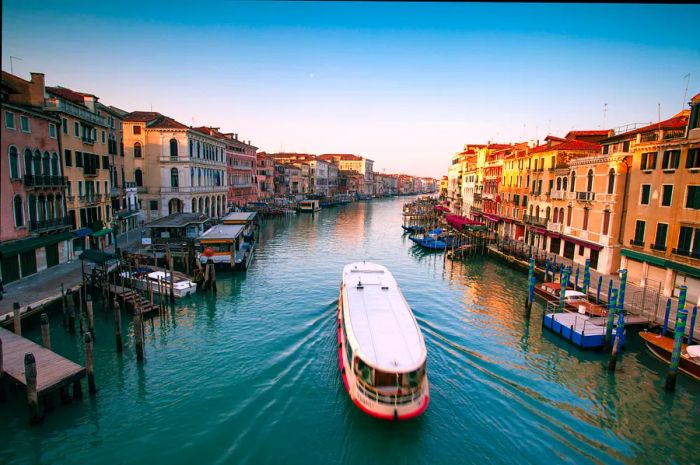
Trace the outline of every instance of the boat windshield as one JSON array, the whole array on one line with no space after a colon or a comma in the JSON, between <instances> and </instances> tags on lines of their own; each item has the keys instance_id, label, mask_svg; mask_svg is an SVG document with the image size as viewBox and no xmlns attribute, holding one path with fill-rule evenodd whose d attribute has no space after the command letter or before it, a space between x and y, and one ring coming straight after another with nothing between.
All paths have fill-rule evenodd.
<instances>
[{"instance_id":1,"label":"boat windshield","mask_svg":"<svg viewBox=\"0 0 700 465\"><path fill-rule=\"evenodd\" d=\"M425 375L425 363L418 369L410 372L404 373L387 372L375 369L371 367L356 357L355 370L356 375L367 385L377 388L394 388L398 387L409 388L419 387Z\"/></svg>"}]
</instances>

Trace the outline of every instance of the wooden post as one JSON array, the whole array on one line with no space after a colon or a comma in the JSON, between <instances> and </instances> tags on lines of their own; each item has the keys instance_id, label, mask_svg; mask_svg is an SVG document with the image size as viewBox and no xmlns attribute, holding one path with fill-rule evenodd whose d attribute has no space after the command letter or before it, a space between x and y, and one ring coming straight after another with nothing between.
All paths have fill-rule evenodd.
<instances>
[{"instance_id":1,"label":"wooden post","mask_svg":"<svg viewBox=\"0 0 700 465\"><path fill-rule=\"evenodd\" d=\"M27 390L27 399L30 411L30 423L36 423L40 421L42 412L39 403L37 387L37 372L36 361L33 353L26 353L24 357L25 375Z\"/></svg>"},{"instance_id":2,"label":"wooden post","mask_svg":"<svg viewBox=\"0 0 700 465\"><path fill-rule=\"evenodd\" d=\"M115 296L113 304L114 311L115 333L116 350L119 354L123 351L121 329L121 310L120 305L118 301Z\"/></svg>"},{"instance_id":3,"label":"wooden post","mask_svg":"<svg viewBox=\"0 0 700 465\"><path fill-rule=\"evenodd\" d=\"M95 393L96 389L94 375L94 369L93 346L93 339L90 332L86 332L84 336L84 340L86 348L86 370L88 382L88 391L91 395Z\"/></svg>"},{"instance_id":4,"label":"wooden post","mask_svg":"<svg viewBox=\"0 0 700 465\"><path fill-rule=\"evenodd\" d=\"M91 340L95 340L94 333L94 321L93 306L93 302L91 296L87 295L86 298L86 303L87 311L86 309L87 320L88 332L93 335Z\"/></svg>"},{"instance_id":5,"label":"wooden post","mask_svg":"<svg viewBox=\"0 0 700 465\"><path fill-rule=\"evenodd\" d=\"M215 266L212 259L211 270L210 268L211 278L211 284L213 292L216 296L217 292L216 275ZM173 301L174 303L174 298Z\"/></svg>"},{"instance_id":6,"label":"wooden post","mask_svg":"<svg viewBox=\"0 0 700 465\"><path fill-rule=\"evenodd\" d=\"M142 314L138 308L136 311L133 322L134 324L134 332L136 352L137 361L143 361L144 357L144 342L143 325Z\"/></svg>"},{"instance_id":7,"label":"wooden post","mask_svg":"<svg viewBox=\"0 0 700 465\"><path fill-rule=\"evenodd\" d=\"M665 384L665 389L671 391L675 390L676 381L679 363L680 361L683 341L688 313L687 309L685 308L687 291L687 286L681 284L678 302L676 324L674 330L674 341L669 368Z\"/></svg>"},{"instance_id":8,"label":"wooden post","mask_svg":"<svg viewBox=\"0 0 700 465\"><path fill-rule=\"evenodd\" d=\"M51 343L49 325L48 315L46 313L42 313L40 317L41 330L42 340L42 345L47 349L51 350Z\"/></svg>"},{"instance_id":9,"label":"wooden post","mask_svg":"<svg viewBox=\"0 0 700 465\"><path fill-rule=\"evenodd\" d=\"M607 318L606 330L604 338L604 349L606 350L610 348L612 344L612 332L614 324L614 319L617 307L617 290L612 289L610 295L610 299L607 304L608 306L608 313Z\"/></svg>"},{"instance_id":10,"label":"wooden post","mask_svg":"<svg viewBox=\"0 0 700 465\"><path fill-rule=\"evenodd\" d=\"M174 262L172 255L170 257L170 281L169 285L170 301L171 304L174 304L175 300L174 295L174 272L173 274L174 269L173 260Z\"/></svg>"},{"instance_id":11,"label":"wooden post","mask_svg":"<svg viewBox=\"0 0 700 465\"><path fill-rule=\"evenodd\" d=\"M21 325L20 306L19 302L14 302L13 305L14 333L21 337Z\"/></svg>"}]
</instances>

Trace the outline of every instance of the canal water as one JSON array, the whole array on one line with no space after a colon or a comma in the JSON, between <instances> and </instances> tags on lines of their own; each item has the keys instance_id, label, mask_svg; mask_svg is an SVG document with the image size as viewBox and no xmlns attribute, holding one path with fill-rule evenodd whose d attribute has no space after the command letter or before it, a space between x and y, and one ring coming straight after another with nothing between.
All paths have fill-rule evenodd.
<instances>
[{"instance_id":1,"label":"canal water","mask_svg":"<svg viewBox=\"0 0 700 465\"><path fill-rule=\"evenodd\" d=\"M111 315L96 307L96 377L99 393L50 412L40 426L28 427L25 406L14 403L0 404L0 464L277 464L368 464L659 463L696 463L700 454L700 384L681 376L675 394L663 392L665 366L650 356L633 334L613 376L606 372L606 355L579 351L541 328L541 308L535 307L529 319L523 314L526 276L490 259L476 258L465 264L443 262L443 255L421 252L400 232L402 198L358 203L307 215L267 220L253 265L246 274L218 274L218 296L198 295L181 301L166 319L146 323L146 363L137 366L130 337L122 356L115 354ZM362 258L385 264L397 279L420 324L428 349L428 369L432 398L426 414L410 422L388 423L365 416L347 397L338 371L335 313L342 265ZM85 356L79 335L68 335L55 315L51 318L54 350L81 363ZM131 318L125 318L124 332L131 335ZM30 329L29 338L41 340L37 328Z\"/></svg>"}]
</instances>

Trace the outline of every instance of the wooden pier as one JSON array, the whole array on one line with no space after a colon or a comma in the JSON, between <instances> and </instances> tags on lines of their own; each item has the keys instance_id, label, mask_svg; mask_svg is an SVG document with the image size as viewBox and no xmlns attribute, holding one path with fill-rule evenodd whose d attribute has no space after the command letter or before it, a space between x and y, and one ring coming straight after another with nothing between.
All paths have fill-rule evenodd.
<instances>
[{"instance_id":1,"label":"wooden pier","mask_svg":"<svg viewBox=\"0 0 700 465\"><path fill-rule=\"evenodd\" d=\"M26 391L29 399L30 407L33 401L36 411L31 413L33 417L41 417L41 398L58 390L62 390L62 397L66 398L68 386L73 382L73 396L78 398L82 395L80 380L86 376L86 368L75 363L31 341L0 327L3 378L8 377ZM32 354L35 361L35 379L31 379L25 371L26 354Z\"/></svg>"}]
</instances>

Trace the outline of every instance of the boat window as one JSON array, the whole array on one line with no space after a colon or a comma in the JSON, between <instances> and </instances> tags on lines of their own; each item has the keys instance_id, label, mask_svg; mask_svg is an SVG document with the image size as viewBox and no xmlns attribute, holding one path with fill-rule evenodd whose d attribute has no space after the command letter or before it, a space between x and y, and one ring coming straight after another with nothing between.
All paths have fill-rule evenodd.
<instances>
[{"instance_id":1,"label":"boat window","mask_svg":"<svg viewBox=\"0 0 700 465\"><path fill-rule=\"evenodd\" d=\"M401 385L405 387L409 387L413 388L419 386L423 379L425 372L425 364L418 369L408 373L402 375L401 380L402 381Z\"/></svg>"},{"instance_id":2,"label":"boat window","mask_svg":"<svg viewBox=\"0 0 700 465\"><path fill-rule=\"evenodd\" d=\"M375 378L374 387L394 387L398 385L400 381L398 375L394 373L383 372L379 370L375 370Z\"/></svg>"},{"instance_id":3,"label":"boat window","mask_svg":"<svg viewBox=\"0 0 700 465\"><path fill-rule=\"evenodd\" d=\"M355 360L355 372L365 383L369 385L373 385L373 369L362 361L360 358L356 357Z\"/></svg>"}]
</instances>

